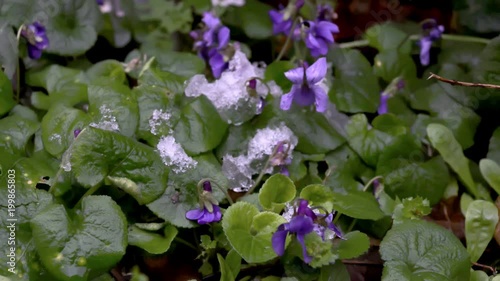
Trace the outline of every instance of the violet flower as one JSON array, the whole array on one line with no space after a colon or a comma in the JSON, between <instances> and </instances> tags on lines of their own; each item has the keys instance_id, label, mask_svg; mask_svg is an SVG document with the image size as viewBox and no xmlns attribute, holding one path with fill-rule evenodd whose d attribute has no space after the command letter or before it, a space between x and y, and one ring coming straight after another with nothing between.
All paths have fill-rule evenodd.
<instances>
[{"instance_id":1,"label":"violet flower","mask_svg":"<svg viewBox=\"0 0 500 281\"><path fill-rule=\"evenodd\" d=\"M290 34L293 23L293 15L297 13L304 4L304 0L300 0L296 1L291 1L289 5L286 8L280 7L280 10L270 10L269 13L270 18L273 24L273 34L276 35L281 33L286 35Z\"/></svg>"},{"instance_id":2,"label":"violet flower","mask_svg":"<svg viewBox=\"0 0 500 281\"><path fill-rule=\"evenodd\" d=\"M314 230L323 240L323 241L327 240L332 239L335 237L339 237L341 239L345 239L340 229L333 223L333 219L335 218L336 214L330 213L331 214L323 215L318 215L318 218L314 221L316 222ZM328 236L327 238L327 229L331 231L334 235L335 236Z\"/></svg>"},{"instance_id":3,"label":"violet flower","mask_svg":"<svg viewBox=\"0 0 500 281\"><path fill-rule=\"evenodd\" d=\"M313 57L318 57L327 54L328 50L330 44L334 43L334 38L332 33L338 33L339 29L337 25L328 21L307 21L302 24L309 28L307 28L305 36L305 41L306 45L309 49Z\"/></svg>"},{"instance_id":4,"label":"violet flower","mask_svg":"<svg viewBox=\"0 0 500 281\"><path fill-rule=\"evenodd\" d=\"M314 103L318 112L323 112L327 109L328 103L328 95L322 87L318 85L321 80L324 79L327 71L326 59L324 57L318 59L315 63L308 67L304 64L300 67L285 72L285 76L294 84L289 92L281 97L280 108L283 110L289 110L291 106L292 102L294 102L300 106L308 106Z\"/></svg>"},{"instance_id":5,"label":"violet flower","mask_svg":"<svg viewBox=\"0 0 500 281\"><path fill-rule=\"evenodd\" d=\"M435 20L427 20L422 26L425 35L419 40L420 52L420 60L422 65L425 66L429 65L430 61L430 51L432 43L440 39L442 34L444 31L444 25L438 25Z\"/></svg>"},{"instance_id":6,"label":"violet flower","mask_svg":"<svg viewBox=\"0 0 500 281\"><path fill-rule=\"evenodd\" d=\"M209 12L205 12L202 21L204 24L204 28L200 30L191 31L190 36L195 40L194 47L198 52L198 55L206 61L210 66L213 74L215 78L219 78L224 70L228 68L228 60L224 57L223 53L228 45L230 37L230 30L225 26L223 26L219 19Z\"/></svg>"},{"instance_id":7,"label":"violet flower","mask_svg":"<svg viewBox=\"0 0 500 281\"><path fill-rule=\"evenodd\" d=\"M319 21L331 21L336 18L336 15L334 10L331 5L326 4L322 4L317 6L317 16L316 20Z\"/></svg>"},{"instance_id":8,"label":"violet flower","mask_svg":"<svg viewBox=\"0 0 500 281\"><path fill-rule=\"evenodd\" d=\"M73 133L74 133L74 136L75 138L78 137L79 133L80 135L81 130L79 129L75 129Z\"/></svg>"},{"instance_id":9,"label":"violet flower","mask_svg":"<svg viewBox=\"0 0 500 281\"><path fill-rule=\"evenodd\" d=\"M28 43L28 54L31 59L38 59L42 56L42 51L48 48L49 44L49 41L47 37L45 27L37 21L23 28L21 32L22 36L25 37Z\"/></svg>"},{"instance_id":10,"label":"violet flower","mask_svg":"<svg viewBox=\"0 0 500 281\"><path fill-rule=\"evenodd\" d=\"M200 202L201 208L192 210L186 212L186 218L190 220L197 220L197 224L206 224L220 221L222 217L222 214L217 202L212 196L212 189L211 184L208 180L203 183L203 191L200 195Z\"/></svg>"},{"instance_id":11,"label":"violet flower","mask_svg":"<svg viewBox=\"0 0 500 281\"><path fill-rule=\"evenodd\" d=\"M390 97L390 95L385 92L382 92L380 96L380 101L379 106L377 111L379 115L385 114L388 113L388 101Z\"/></svg>"},{"instance_id":12,"label":"violet flower","mask_svg":"<svg viewBox=\"0 0 500 281\"><path fill-rule=\"evenodd\" d=\"M306 205L308 204L307 200L301 199L299 202L299 206L296 214L292 218L289 223L281 224L273 235L272 238L272 246L277 255L281 256L284 254L286 237L290 234L295 234L298 241L302 247L302 251L304 262L308 263L312 261L312 257L307 253L305 242L305 235L306 235L314 231L314 225L313 221L316 217L315 213Z\"/></svg>"}]
</instances>

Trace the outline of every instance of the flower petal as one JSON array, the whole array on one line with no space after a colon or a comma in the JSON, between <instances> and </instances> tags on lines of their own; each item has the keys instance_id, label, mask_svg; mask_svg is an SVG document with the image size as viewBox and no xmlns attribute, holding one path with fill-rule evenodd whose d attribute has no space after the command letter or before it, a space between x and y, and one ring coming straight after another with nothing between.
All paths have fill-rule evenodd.
<instances>
[{"instance_id":1,"label":"flower petal","mask_svg":"<svg viewBox=\"0 0 500 281\"><path fill-rule=\"evenodd\" d=\"M287 230L292 233L302 234L306 234L312 232L314 228L314 224L313 221L310 217L303 215L298 215L294 217L293 217L290 222L287 226Z\"/></svg>"},{"instance_id":2,"label":"flower petal","mask_svg":"<svg viewBox=\"0 0 500 281\"><path fill-rule=\"evenodd\" d=\"M217 79L220 78L221 75L223 71L227 68L228 64L224 61L224 59L222 55L218 53L214 53L216 54L211 55L209 60L209 64L211 67L213 76Z\"/></svg>"},{"instance_id":3,"label":"flower petal","mask_svg":"<svg viewBox=\"0 0 500 281\"><path fill-rule=\"evenodd\" d=\"M303 83L304 73L304 69L303 67L299 67L286 71L284 74L287 78L289 80L294 84L301 84Z\"/></svg>"},{"instance_id":4,"label":"flower petal","mask_svg":"<svg viewBox=\"0 0 500 281\"><path fill-rule=\"evenodd\" d=\"M307 68L306 73L306 78L309 85L311 86L317 83L323 79L326 75L327 69L327 65L326 58L322 57L323 58L320 58L314 63L309 67Z\"/></svg>"},{"instance_id":5,"label":"flower petal","mask_svg":"<svg viewBox=\"0 0 500 281\"><path fill-rule=\"evenodd\" d=\"M302 106L309 106L313 104L314 104L315 98L314 92L310 88L306 86L303 86L298 89L300 89L294 96L294 102L299 105Z\"/></svg>"},{"instance_id":6,"label":"flower petal","mask_svg":"<svg viewBox=\"0 0 500 281\"><path fill-rule=\"evenodd\" d=\"M286 94L281 97L280 106L281 109L284 110L289 110L292 104L293 99L294 95L293 87L292 86L292 90L290 93Z\"/></svg>"},{"instance_id":7,"label":"flower petal","mask_svg":"<svg viewBox=\"0 0 500 281\"><path fill-rule=\"evenodd\" d=\"M297 234L297 239L301 245L302 247L302 251L304 262L309 263L312 261L312 258L309 254L308 256L307 250L304 239L305 234Z\"/></svg>"},{"instance_id":8,"label":"flower petal","mask_svg":"<svg viewBox=\"0 0 500 281\"><path fill-rule=\"evenodd\" d=\"M208 28L212 29L220 25L220 20L214 15L210 12L204 12L202 20Z\"/></svg>"},{"instance_id":9,"label":"flower petal","mask_svg":"<svg viewBox=\"0 0 500 281\"><path fill-rule=\"evenodd\" d=\"M284 254L285 248L285 243L288 232L289 231L283 230L279 230L279 227L278 230L273 234L272 239L272 246L274 251L278 256L282 256Z\"/></svg>"},{"instance_id":10,"label":"flower petal","mask_svg":"<svg viewBox=\"0 0 500 281\"><path fill-rule=\"evenodd\" d=\"M42 50L35 46L28 44L28 54L31 59L35 59L35 60L40 58L42 54Z\"/></svg>"},{"instance_id":11,"label":"flower petal","mask_svg":"<svg viewBox=\"0 0 500 281\"><path fill-rule=\"evenodd\" d=\"M198 219L198 223L201 224L207 224L213 222L215 218L215 214L207 211L205 211L204 216Z\"/></svg>"},{"instance_id":12,"label":"flower petal","mask_svg":"<svg viewBox=\"0 0 500 281\"><path fill-rule=\"evenodd\" d=\"M334 42L333 34L331 33L339 33L339 29L338 26L333 23L325 21L322 21L317 24L316 30L316 34L324 39L329 42L332 43Z\"/></svg>"},{"instance_id":13,"label":"flower petal","mask_svg":"<svg viewBox=\"0 0 500 281\"><path fill-rule=\"evenodd\" d=\"M197 209L193 209L195 210L191 210L187 212L186 213L186 218L190 220L197 220L203 216L205 212L204 208L203 210Z\"/></svg>"},{"instance_id":14,"label":"flower petal","mask_svg":"<svg viewBox=\"0 0 500 281\"><path fill-rule=\"evenodd\" d=\"M221 49L225 47L226 47L229 42L230 36L230 31L228 27L224 26L222 27L221 27L217 34L218 38L218 48Z\"/></svg>"},{"instance_id":15,"label":"flower petal","mask_svg":"<svg viewBox=\"0 0 500 281\"><path fill-rule=\"evenodd\" d=\"M323 88L319 86L313 86L312 89L313 93L314 91L315 101L316 111L319 112L325 112L328 107L329 98L327 94Z\"/></svg>"},{"instance_id":16,"label":"flower petal","mask_svg":"<svg viewBox=\"0 0 500 281\"><path fill-rule=\"evenodd\" d=\"M379 115L386 114L388 111L388 103L389 95L382 93L380 96L380 103L377 111Z\"/></svg>"},{"instance_id":17,"label":"flower petal","mask_svg":"<svg viewBox=\"0 0 500 281\"><path fill-rule=\"evenodd\" d=\"M422 65L425 66L429 65L430 61L430 50L433 42L426 38L422 38L420 41L420 60Z\"/></svg>"}]
</instances>

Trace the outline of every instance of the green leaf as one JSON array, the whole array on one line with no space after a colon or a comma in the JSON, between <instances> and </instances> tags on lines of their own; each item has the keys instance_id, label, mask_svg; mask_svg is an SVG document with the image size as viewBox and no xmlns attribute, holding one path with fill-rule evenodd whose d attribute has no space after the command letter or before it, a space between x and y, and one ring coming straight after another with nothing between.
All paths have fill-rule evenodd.
<instances>
[{"instance_id":1,"label":"green leaf","mask_svg":"<svg viewBox=\"0 0 500 281\"><path fill-rule=\"evenodd\" d=\"M366 30L364 36L366 40L368 40L369 45L375 48L380 52L385 51L398 51L404 54L409 54L411 50L411 40L408 40L408 35L399 29L392 23L385 23L381 24L378 24L371 27Z\"/></svg>"},{"instance_id":2,"label":"green leaf","mask_svg":"<svg viewBox=\"0 0 500 281\"><path fill-rule=\"evenodd\" d=\"M197 74L203 73L205 66L205 62L201 58L194 54L183 52L169 51L165 51L164 48L151 48L153 47L145 48L143 44L141 47L141 51L151 57L155 57L158 64L159 69L163 71L170 72L177 75L187 77L191 77Z\"/></svg>"},{"instance_id":3,"label":"green leaf","mask_svg":"<svg viewBox=\"0 0 500 281\"><path fill-rule=\"evenodd\" d=\"M189 104L184 107L181 112L181 116L179 121L175 127L174 132L175 139L181 144L188 154L194 155L209 151L213 149L219 145L226 133L228 126L222 119L213 105L204 95L202 95Z\"/></svg>"},{"instance_id":4,"label":"green leaf","mask_svg":"<svg viewBox=\"0 0 500 281\"><path fill-rule=\"evenodd\" d=\"M412 58L409 54L402 54L393 50L387 50L379 53L375 56L373 70L374 74L381 78L385 81L389 83L395 78L401 76L405 78L412 78L416 77L416 67Z\"/></svg>"},{"instance_id":5,"label":"green leaf","mask_svg":"<svg viewBox=\"0 0 500 281\"><path fill-rule=\"evenodd\" d=\"M334 193L333 198L333 208L339 212L344 214L350 217L359 219L376 220L381 219L384 215L379 206L378 203L372 194L366 192L356 191L352 191L346 194Z\"/></svg>"},{"instance_id":6,"label":"green leaf","mask_svg":"<svg viewBox=\"0 0 500 281\"><path fill-rule=\"evenodd\" d=\"M248 37L254 39L264 39L272 36L272 23L268 14L272 7L264 3L260 2L256 0L247 0L244 6L235 8L234 11L233 18L235 22L233 24L240 26Z\"/></svg>"},{"instance_id":7,"label":"green leaf","mask_svg":"<svg viewBox=\"0 0 500 281\"><path fill-rule=\"evenodd\" d=\"M265 81L275 81L278 86L280 86L284 93L290 90L292 83L290 80L288 80L284 74L287 71L294 68L296 66L292 62L288 61L275 61L270 64L267 67L264 74Z\"/></svg>"},{"instance_id":8,"label":"green leaf","mask_svg":"<svg viewBox=\"0 0 500 281\"><path fill-rule=\"evenodd\" d=\"M162 254L168 251L172 243L178 232L174 226L166 225L163 231L163 235L148 231L142 229L136 226L130 226L128 230L128 244L139 247L151 254Z\"/></svg>"},{"instance_id":9,"label":"green leaf","mask_svg":"<svg viewBox=\"0 0 500 281\"><path fill-rule=\"evenodd\" d=\"M31 138L40 127L39 123L22 117L19 115L14 115L0 119L0 148L6 149L10 154L26 155L28 143Z\"/></svg>"},{"instance_id":10,"label":"green leaf","mask_svg":"<svg viewBox=\"0 0 500 281\"><path fill-rule=\"evenodd\" d=\"M289 202L295 198L296 193L296 189L293 181L289 178L281 174L276 174L270 177L263 185L259 192L259 203L266 209L278 213L285 207L285 203Z\"/></svg>"},{"instance_id":11,"label":"green leaf","mask_svg":"<svg viewBox=\"0 0 500 281\"><path fill-rule=\"evenodd\" d=\"M314 232L305 235L305 244L308 254L314 258L308 264L310 267L315 268L321 267L333 263L339 258L335 251L330 240L323 240L321 236ZM289 247L297 257L303 259L302 250L302 246L298 246L300 245L297 239L294 239L291 247Z\"/></svg>"},{"instance_id":12,"label":"green leaf","mask_svg":"<svg viewBox=\"0 0 500 281\"><path fill-rule=\"evenodd\" d=\"M17 68L19 56L18 46L17 42L16 35L11 28L0 28L0 38L4 39L0 41L0 67L4 67L4 73L9 80L13 78ZM11 16L18 17L19 14L11 14ZM4 25L4 22L0 22L0 24ZM0 18L4 16L0 15Z\"/></svg>"},{"instance_id":13,"label":"green leaf","mask_svg":"<svg viewBox=\"0 0 500 281\"><path fill-rule=\"evenodd\" d=\"M367 252L370 247L370 242L368 236L364 233L358 231L354 231L348 233L344 235L344 240L340 240L338 244L335 245L335 249L338 253L339 259L350 259L355 258Z\"/></svg>"},{"instance_id":14,"label":"green leaf","mask_svg":"<svg viewBox=\"0 0 500 281\"><path fill-rule=\"evenodd\" d=\"M447 128L440 124L430 124L427 128L427 133L431 143L435 149L437 149L443 158L458 175L460 179L471 193L475 196L479 196L477 189L469 169L469 160L464 155L461 147L454 137L452 132Z\"/></svg>"},{"instance_id":15,"label":"green leaf","mask_svg":"<svg viewBox=\"0 0 500 281\"><path fill-rule=\"evenodd\" d=\"M69 152L70 156L71 168L78 182L87 188L94 187L103 183L104 179L108 177L112 177L120 179L125 179L134 184L137 188L125 190L141 204L145 204L151 202L160 196L164 192L166 185L169 171L163 163L161 158L153 148L121 135L117 133L101 130L96 128L88 127L81 132Z\"/></svg>"},{"instance_id":16,"label":"green leaf","mask_svg":"<svg viewBox=\"0 0 500 281\"><path fill-rule=\"evenodd\" d=\"M439 83L435 83L427 87L422 88L414 92L410 97L411 103L411 107L418 110L424 110L430 112L431 117L438 117L434 123L441 123L445 125L450 129L457 140L464 149L468 148L474 144L474 135L481 119L473 110L460 104L450 96L461 95L455 88L443 88ZM450 94L446 94L449 90Z\"/></svg>"},{"instance_id":17,"label":"green leaf","mask_svg":"<svg viewBox=\"0 0 500 281\"><path fill-rule=\"evenodd\" d=\"M366 178L368 179L373 177L373 173L366 164L364 164L360 157L346 144L340 147L326 155L325 160L327 163L330 171L325 183L327 186L331 187L334 191L341 192L348 192L352 190L362 190L364 185L358 180Z\"/></svg>"},{"instance_id":18,"label":"green leaf","mask_svg":"<svg viewBox=\"0 0 500 281\"><path fill-rule=\"evenodd\" d=\"M333 66L335 69L335 82L330 90L329 95L330 99L336 106L338 110L351 113L366 112L375 113L379 104L380 88L376 77L372 72L372 68L369 62L358 50L337 49L333 50Z\"/></svg>"},{"instance_id":19,"label":"green leaf","mask_svg":"<svg viewBox=\"0 0 500 281\"><path fill-rule=\"evenodd\" d=\"M109 82L99 81L101 82L89 86L88 96L89 98L89 113L94 122L90 125L105 130L119 131L123 135L130 137L134 136L138 125L139 115L136 97L127 86L114 82Z\"/></svg>"},{"instance_id":20,"label":"green leaf","mask_svg":"<svg viewBox=\"0 0 500 281\"><path fill-rule=\"evenodd\" d=\"M478 83L483 83L500 85L500 55L499 51L500 45L500 36L497 36L490 41L479 55L479 59L476 67L471 71L473 76L471 80ZM473 94L476 99L480 103L479 108L483 109L496 109L500 104L500 99L498 96L496 89L480 88L476 88Z\"/></svg>"},{"instance_id":21,"label":"green leaf","mask_svg":"<svg viewBox=\"0 0 500 281\"><path fill-rule=\"evenodd\" d=\"M99 79L106 79L106 81L115 81L121 84L127 84L127 79L126 74L124 70L124 66L118 61L114 60L105 60L97 63L93 65L88 69L87 68L86 74L90 82L93 82Z\"/></svg>"},{"instance_id":22,"label":"green leaf","mask_svg":"<svg viewBox=\"0 0 500 281\"><path fill-rule=\"evenodd\" d=\"M241 258L237 252L234 249L229 251L225 260L218 252L217 257L219 262L221 274L221 281L232 281L236 280L236 278L240 270L241 264Z\"/></svg>"},{"instance_id":23,"label":"green leaf","mask_svg":"<svg viewBox=\"0 0 500 281\"><path fill-rule=\"evenodd\" d=\"M422 151L421 146L411 135L401 135L391 144L385 148L378 161L376 174L382 176L384 180L384 190L394 198L398 197L401 198L421 196L428 199L431 205L438 203L442 197L449 181L449 174L447 166L441 157L435 157L425 161L426 157Z\"/></svg>"},{"instance_id":24,"label":"green leaf","mask_svg":"<svg viewBox=\"0 0 500 281\"><path fill-rule=\"evenodd\" d=\"M357 152L364 162L371 166L375 167L377 164L379 156L387 145L393 141L393 136L375 128L369 129L369 126L367 118L364 114L357 114L352 117L346 128L347 131L349 144L355 152Z\"/></svg>"},{"instance_id":25,"label":"green leaf","mask_svg":"<svg viewBox=\"0 0 500 281\"><path fill-rule=\"evenodd\" d=\"M471 270L470 275L470 281L490 281L490 279L487 274L483 271L478 270L474 271Z\"/></svg>"},{"instance_id":26,"label":"green leaf","mask_svg":"<svg viewBox=\"0 0 500 281\"><path fill-rule=\"evenodd\" d=\"M321 154L335 149L345 142L344 138L330 125L324 115L316 112L311 112L305 113L299 108L295 107L285 112L280 110L279 114L286 124L294 133L298 137L299 141L295 149L305 154Z\"/></svg>"},{"instance_id":27,"label":"green leaf","mask_svg":"<svg viewBox=\"0 0 500 281\"><path fill-rule=\"evenodd\" d=\"M158 64L158 62L154 59L152 59L146 63L139 75L138 84L141 85L148 85L154 87L159 87L163 89L167 94L172 93L176 94L180 94L184 93L184 83L186 79L183 77L174 73L160 70Z\"/></svg>"},{"instance_id":28,"label":"green leaf","mask_svg":"<svg viewBox=\"0 0 500 281\"><path fill-rule=\"evenodd\" d=\"M175 1L153 0L145 3L145 7L140 7L138 8L148 9L148 13L142 14L140 17L141 20L150 20L159 21L161 28L165 29L167 33L173 33L177 31L184 33L189 32L191 28L193 19L192 16L190 6L185 4L181 2L177 3Z\"/></svg>"},{"instance_id":29,"label":"green leaf","mask_svg":"<svg viewBox=\"0 0 500 281\"><path fill-rule=\"evenodd\" d=\"M385 262L382 280L445 280L468 281L470 265L469 255L459 240L449 231L431 222L423 221L407 221L403 223L394 225L384 238L380 246L380 251L382 258Z\"/></svg>"},{"instance_id":30,"label":"green leaf","mask_svg":"<svg viewBox=\"0 0 500 281\"><path fill-rule=\"evenodd\" d=\"M0 73L0 116L1 116L9 112L16 104L16 103L13 98L13 91L11 82L8 78L5 73L1 72ZM0 63L2 62L0 57ZM0 49L1 51L1 47L0 45Z\"/></svg>"},{"instance_id":31,"label":"green leaf","mask_svg":"<svg viewBox=\"0 0 500 281\"><path fill-rule=\"evenodd\" d=\"M264 212L260 213L254 205L246 202L238 202L228 208L224 214L222 221L223 228L228 240L232 246L245 261L249 263L259 263L268 261L278 256L272 249L271 237L279 225L286 222L284 218L277 214L270 212Z\"/></svg>"},{"instance_id":32,"label":"green leaf","mask_svg":"<svg viewBox=\"0 0 500 281\"><path fill-rule=\"evenodd\" d=\"M404 221L402 220L409 219L416 220L431 213L431 208L428 200L421 197L411 198L404 198L401 203L395 206L393 217L395 223L400 223Z\"/></svg>"},{"instance_id":33,"label":"green leaf","mask_svg":"<svg viewBox=\"0 0 500 281\"><path fill-rule=\"evenodd\" d=\"M484 159L480 160L479 165L481 173L490 186L500 195L500 167L495 161L488 159Z\"/></svg>"},{"instance_id":34,"label":"green leaf","mask_svg":"<svg viewBox=\"0 0 500 281\"><path fill-rule=\"evenodd\" d=\"M81 210L71 214L60 204L52 204L36 215L31 221L34 243L42 262L49 272L61 280L87 280L91 271L99 271L104 272L108 270L119 261L125 253L127 241L126 230L126 219L120 208L109 196L89 196L82 200Z\"/></svg>"},{"instance_id":35,"label":"green leaf","mask_svg":"<svg viewBox=\"0 0 500 281\"><path fill-rule=\"evenodd\" d=\"M469 204L465 217L465 233L467 244L467 250L470 255L471 262L477 262L493 237L495 230L495 228L499 220L498 209L492 202L481 200L475 200Z\"/></svg>"},{"instance_id":36,"label":"green leaf","mask_svg":"<svg viewBox=\"0 0 500 281\"><path fill-rule=\"evenodd\" d=\"M480 54L485 47L484 43L472 42L461 42L461 44L457 44L456 41L450 40L442 40L440 44L441 44L441 50L438 56L438 61L440 65L452 64L465 65L467 69L471 69L478 66L479 61L478 54Z\"/></svg>"},{"instance_id":37,"label":"green leaf","mask_svg":"<svg viewBox=\"0 0 500 281\"><path fill-rule=\"evenodd\" d=\"M57 14L49 17L46 25L46 32L50 42L47 50L48 52L66 56L74 56L82 54L91 48L97 40L97 34L96 30L99 20L100 13L96 2L83 0L57 0L56 5L59 8Z\"/></svg>"},{"instance_id":38,"label":"green leaf","mask_svg":"<svg viewBox=\"0 0 500 281\"><path fill-rule=\"evenodd\" d=\"M223 188L227 188L228 184L227 178L222 174L221 165L212 153L208 153L192 157L197 163L195 167L184 173L170 173L167 187L161 197L146 206L159 217L176 226L185 228L197 226L196 222L186 219L185 215L187 211L194 209L199 208L199 199L197 187L198 182L205 178L210 178L218 185ZM216 200L223 201L224 195L220 189L213 184L213 190L212 194Z\"/></svg>"},{"instance_id":39,"label":"green leaf","mask_svg":"<svg viewBox=\"0 0 500 281\"><path fill-rule=\"evenodd\" d=\"M82 111L77 109L60 106L53 106L42 119L42 139L45 150L55 157L60 158L74 140L74 131L77 129L81 130L90 123L90 118Z\"/></svg>"},{"instance_id":40,"label":"green leaf","mask_svg":"<svg viewBox=\"0 0 500 281\"><path fill-rule=\"evenodd\" d=\"M326 186L319 184L312 184L307 186L302 189L299 197L308 200L309 204L313 206L320 206L324 208L330 213L333 209L333 205L334 195Z\"/></svg>"},{"instance_id":41,"label":"green leaf","mask_svg":"<svg viewBox=\"0 0 500 281\"><path fill-rule=\"evenodd\" d=\"M26 73L26 83L32 86L45 88L49 94L56 91L60 90L63 86L71 82L85 82L86 78L83 71L62 66L53 64L49 66L38 71L31 71Z\"/></svg>"},{"instance_id":42,"label":"green leaf","mask_svg":"<svg viewBox=\"0 0 500 281\"><path fill-rule=\"evenodd\" d=\"M497 163L500 163L500 128L497 128L493 133L493 134L489 142L489 147L488 151L487 158L493 160Z\"/></svg>"},{"instance_id":43,"label":"green leaf","mask_svg":"<svg viewBox=\"0 0 500 281\"><path fill-rule=\"evenodd\" d=\"M332 265L328 265L321 268L321 272L320 274L319 281L349 281L351 280L349 272L348 272L346 267L342 262L338 261L339 262L336 262Z\"/></svg>"},{"instance_id":44,"label":"green leaf","mask_svg":"<svg viewBox=\"0 0 500 281\"><path fill-rule=\"evenodd\" d=\"M32 104L35 108L43 110L47 110L58 105L64 105L68 107L72 107L76 105L80 105L82 103L87 102L88 98L88 86L82 83L70 82L68 81L67 83L58 85L58 88L51 92L47 95L42 92L33 92L31 99Z\"/></svg>"}]
</instances>

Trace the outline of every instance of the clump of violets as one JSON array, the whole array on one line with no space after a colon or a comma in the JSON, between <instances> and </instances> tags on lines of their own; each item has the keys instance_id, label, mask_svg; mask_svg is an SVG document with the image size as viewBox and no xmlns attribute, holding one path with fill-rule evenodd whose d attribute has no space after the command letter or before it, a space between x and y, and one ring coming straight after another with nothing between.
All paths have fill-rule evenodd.
<instances>
[{"instance_id":1,"label":"clump of violets","mask_svg":"<svg viewBox=\"0 0 500 281\"><path fill-rule=\"evenodd\" d=\"M301 106L309 106L315 103L316 111L321 112L326 111L328 104L328 96L326 92L319 84L325 78L327 70L327 65L326 60L323 56L310 66L305 63L300 67L285 72L285 76L294 84L289 92L281 97L280 108L283 110L289 110L293 102Z\"/></svg>"},{"instance_id":2,"label":"clump of violets","mask_svg":"<svg viewBox=\"0 0 500 281\"><path fill-rule=\"evenodd\" d=\"M198 51L198 55L206 61L210 66L214 77L219 78L224 70L228 68L228 63L229 59L226 53L230 37L230 31L228 27L222 25L221 21L215 15L210 12L205 12L203 15L202 21L204 25L202 29L191 31L190 36L195 40L194 49Z\"/></svg>"},{"instance_id":3,"label":"clump of violets","mask_svg":"<svg viewBox=\"0 0 500 281\"><path fill-rule=\"evenodd\" d=\"M313 257L308 254L305 242L305 236L311 233L315 233L325 240L331 237L326 237L326 229L334 233L334 237L337 236L342 238L342 233L333 223L334 214L317 214L310 208L307 200L303 199L298 199L298 205L288 223L281 224L273 235L272 238L272 245L273 249L277 255L282 256L285 250L285 242L288 235L295 235L295 236L302 247L302 253L304 262L309 263L311 262Z\"/></svg>"},{"instance_id":4,"label":"clump of violets","mask_svg":"<svg viewBox=\"0 0 500 281\"><path fill-rule=\"evenodd\" d=\"M304 4L304 0L296 0L294 1L290 1L286 8L281 7L281 10L270 10L269 13L270 18L273 24L273 31L274 35L282 34L286 35L290 34L293 24L293 18Z\"/></svg>"},{"instance_id":5,"label":"clump of violets","mask_svg":"<svg viewBox=\"0 0 500 281\"><path fill-rule=\"evenodd\" d=\"M444 30L444 25L438 25L434 19L430 19L423 22L422 27L423 33L424 33L422 37L419 41L420 51L420 60L422 65L425 66L429 65L430 61L430 50L433 43L434 42L440 39Z\"/></svg>"},{"instance_id":6,"label":"clump of violets","mask_svg":"<svg viewBox=\"0 0 500 281\"><path fill-rule=\"evenodd\" d=\"M45 28L40 22L35 22L27 26L24 26L21 31L21 35L27 40L28 44L27 49L28 47L28 54L31 59L38 59L42 56L42 51L48 48L49 44L49 41L47 37Z\"/></svg>"},{"instance_id":7,"label":"clump of violets","mask_svg":"<svg viewBox=\"0 0 500 281\"><path fill-rule=\"evenodd\" d=\"M379 106L377 112L380 115L388 113L388 102L389 98L393 97L397 92L401 90L405 87L405 83L403 79L400 77L398 77L394 79L380 95L380 101Z\"/></svg>"},{"instance_id":8,"label":"clump of violets","mask_svg":"<svg viewBox=\"0 0 500 281\"><path fill-rule=\"evenodd\" d=\"M198 224L207 224L220 221L222 217L222 214L217 201L212 194L212 187L210 181L202 181L202 190L200 193L199 187L200 208L192 210L186 212L186 218L190 220L196 220Z\"/></svg>"}]
</instances>

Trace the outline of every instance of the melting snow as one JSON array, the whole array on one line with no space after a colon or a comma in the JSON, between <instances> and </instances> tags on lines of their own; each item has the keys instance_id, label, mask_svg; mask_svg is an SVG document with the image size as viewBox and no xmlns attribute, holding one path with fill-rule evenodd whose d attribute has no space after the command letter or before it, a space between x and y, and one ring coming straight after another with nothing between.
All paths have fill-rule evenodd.
<instances>
[{"instance_id":1,"label":"melting snow","mask_svg":"<svg viewBox=\"0 0 500 281\"><path fill-rule=\"evenodd\" d=\"M254 78L263 78L266 66L263 64L256 63L252 64L243 52L238 50L230 61L228 69L222 73L221 77L213 82L208 82L204 75L196 75L188 81L185 92L186 96L193 97L204 95L211 101L218 111L221 116L229 123L240 124L254 116L257 108L260 103L260 97L264 97L268 94L268 90L267 86L258 80L256 88L257 96L250 95L247 86L247 82ZM279 95L281 90L276 84L268 83L272 95Z\"/></svg>"},{"instance_id":2,"label":"melting snow","mask_svg":"<svg viewBox=\"0 0 500 281\"><path fill-rule=\"evenodd\" d=\"M174 136L166 136L162 137L157 145L157 148L164 163L166 165L172 168L172 171L176 173L182 173L197 166L197 162L186 154L181 145L176 142Z\"/></svg>"},{"instance_id":3,"label":"melting snow","mask_svg":"<svg viewBox=\"0 0 500 281\"><path fill-rule=\"evenodd\" d=\"M49 141L55 141L60 144L61 144L61 135L57 134L53 134L49 137Z\"/></svg>"},{"instance_id":4,"label":"melting snow","mask_svg":"<svg viewBox=\"0 0 500 281\"><path fill-rule=\"evenodd\" d=\"M167 112L163 112L163 110L159 110L155 109L152 114L151 118L149 120L150 131L153 135L157 135L159 133L158 131L161 126L166 125L170 125L168 122L171 117L171 113Z\"/></svg>"},{"instance_id":5,"label":"melting snow","mask_svg":"<svg viewBox=\"0 0 500 281\"><path fill-rule=\"evenodd\" d=\"M298 140L291 130L283 123L282 123L277 126L259 129L254 136L249 142L246 154L241 155L234 157L228 154L223 157L223 162L222 169L224 174L229 180L231 188L237 188L240 190L246 190L253 185L252 175L260 173L269 157L273 152L277 144L284 141L289 143L290 147L288 157L291 161L291 153L297 144ZM269 167L266 173L272 173L274 167Z\"/></svg>"},{"instance_id":6,"label":"melting snow","mask_svg":"<svg viewBox=\"0 0 500 281\"><path fill-rule=\"evenodd\" d=\"M245 0L213 0L211 1L213 6L217 6L226 7L231 5L238 6L242 6L245 4Z\"/></svg>"},{"instance_id":7,"label":"melting snow","mask_svg":"<svg viewBox=\"0 0 500 281\"><path fill-rule=\"evenodd\" d=\"M107 105L102 105L99 109L101 116L101 120L97 123L91 123L90 126L105 130L112 131L119 131L119 125L117 122L116 117L111 114L112 113L111 109L106 106Z\"/></svg>"}]
</instances>

